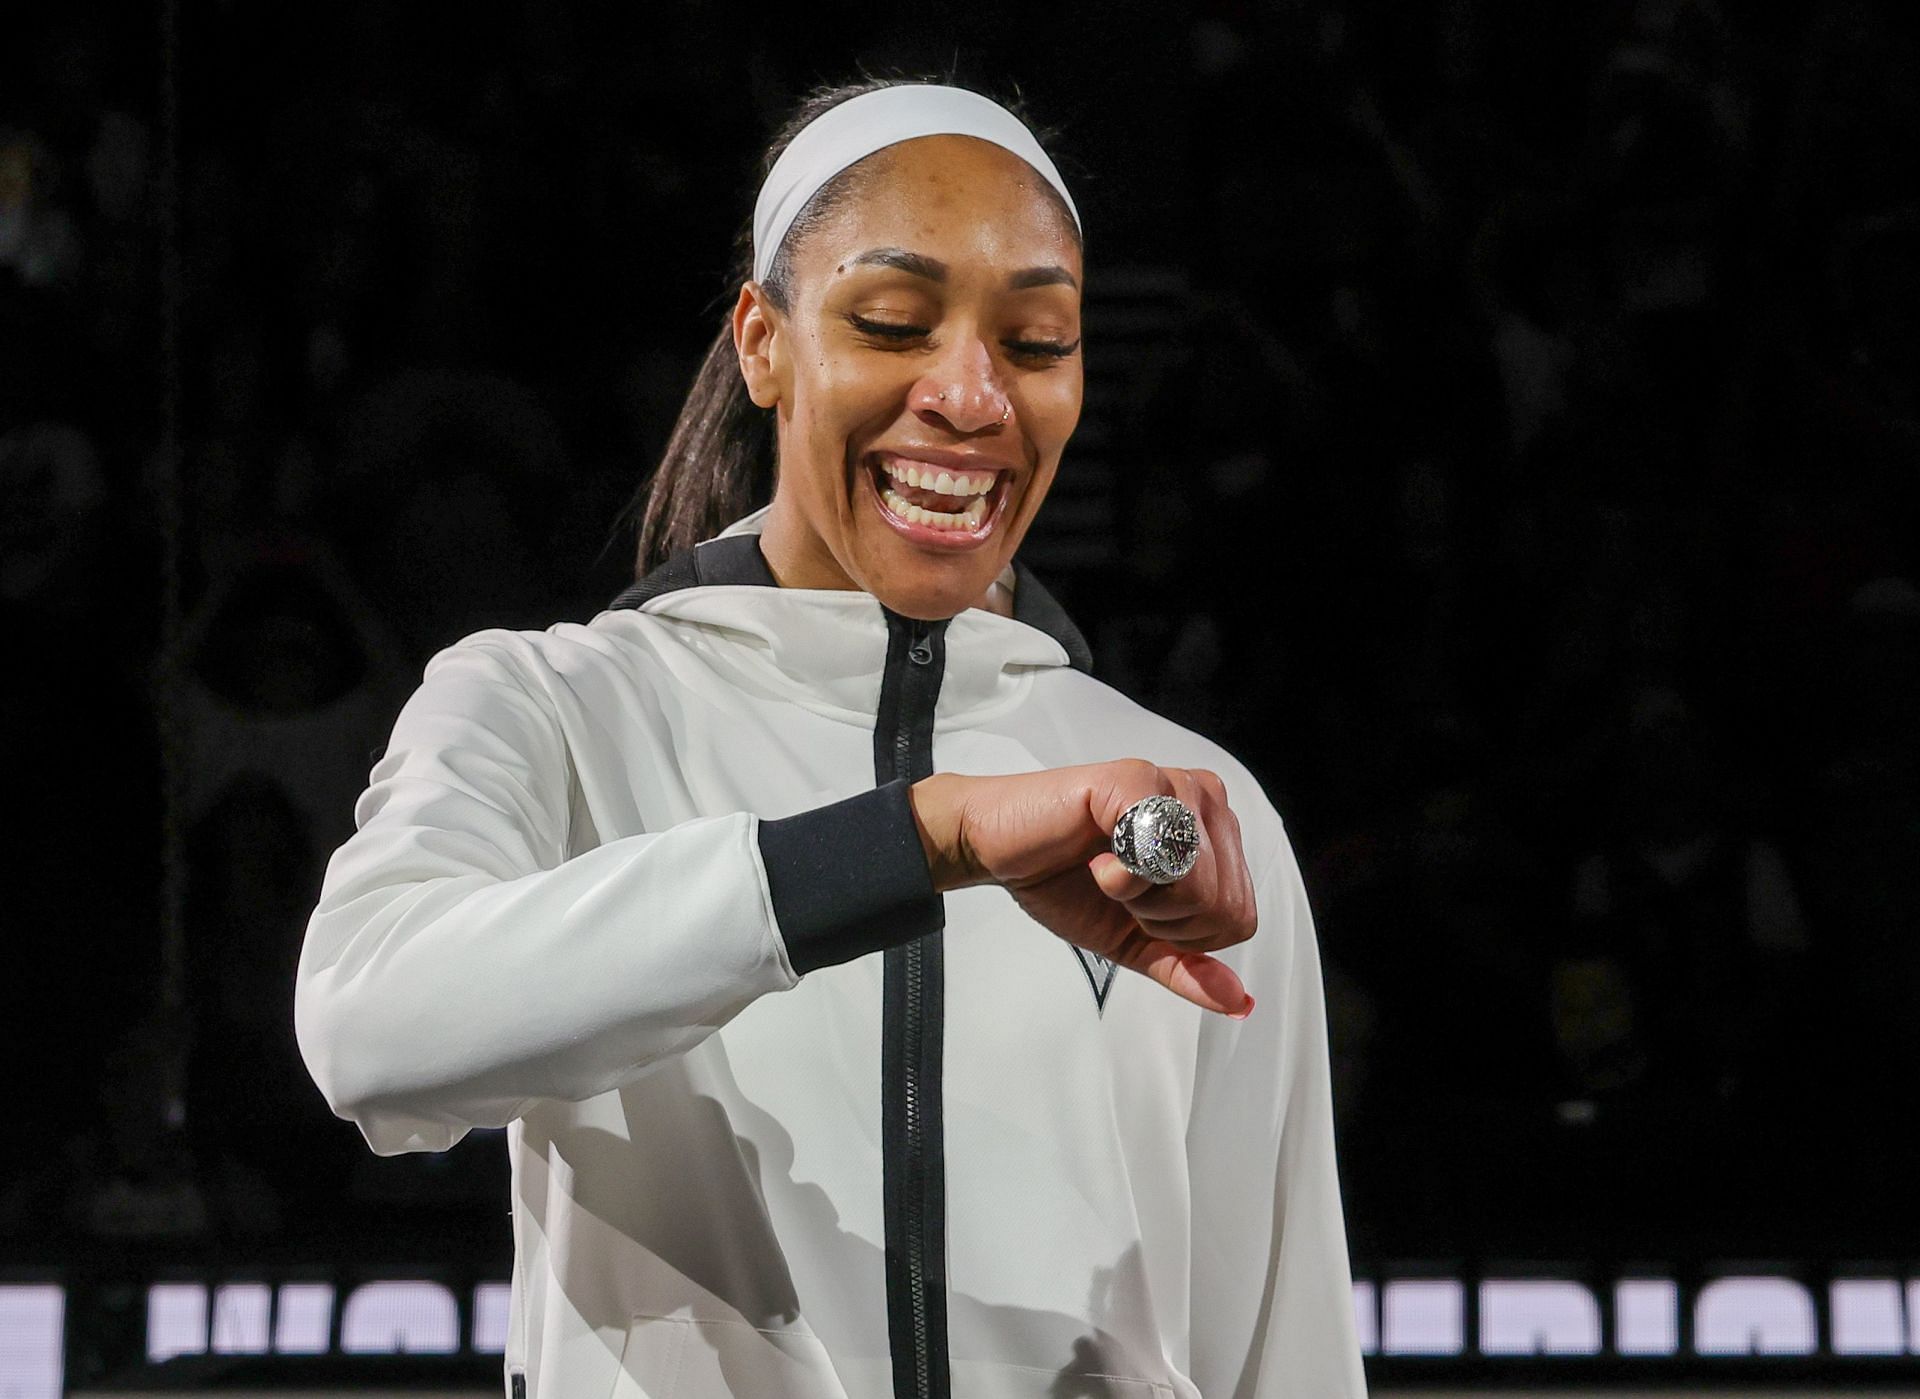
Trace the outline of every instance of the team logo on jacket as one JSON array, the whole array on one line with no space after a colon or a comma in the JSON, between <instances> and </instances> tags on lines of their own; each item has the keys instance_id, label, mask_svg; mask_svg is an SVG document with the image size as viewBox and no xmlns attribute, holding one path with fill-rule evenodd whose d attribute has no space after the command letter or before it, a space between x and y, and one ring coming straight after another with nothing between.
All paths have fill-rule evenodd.
<instances>
[{"instance_id":1,"label":"team logo on jacket","mask_svg":"<svg viewBox=\"0 0 1920 1399\"><path fill-rule=\"evenodd\" d=\"M1078 957L1089 981L1096 1004L1097 1014L1103 1014L1105 1001L1118 966L1110 959L1073 944L1073 950Z\"/></svg>"}]
</instances>

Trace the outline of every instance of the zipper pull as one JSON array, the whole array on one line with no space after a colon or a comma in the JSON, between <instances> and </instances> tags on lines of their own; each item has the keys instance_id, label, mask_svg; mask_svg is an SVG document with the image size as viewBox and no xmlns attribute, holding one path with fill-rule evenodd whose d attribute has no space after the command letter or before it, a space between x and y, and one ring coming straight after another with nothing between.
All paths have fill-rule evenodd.
<instances>
[{"instance_id":1,"label":"zipper pull","mask_svg":"<svg viewBox=\"0 0 1920 1399\"><path fill-rule=\"evenodd\" d=\"M909 658L915 665L928 665L932 658L932 650L926 621L916 618L912 624L911 632L912 642L909 652Z\"/></svg>"}]
</instances>

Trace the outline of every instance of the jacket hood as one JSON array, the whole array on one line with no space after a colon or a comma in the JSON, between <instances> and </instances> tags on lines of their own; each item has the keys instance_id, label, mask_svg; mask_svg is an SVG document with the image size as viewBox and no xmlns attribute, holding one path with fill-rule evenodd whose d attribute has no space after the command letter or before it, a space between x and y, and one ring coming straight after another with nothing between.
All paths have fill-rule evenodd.
<instances>
[{"instance_id":1,"label":"jacket hood","mask_svg":"<svg viewBox=\"0 0 1920 1399\"><path fill-rule=\"evenodd\" d=\"M709 658L740 683L855 722L872 723L888 648L890 612L865 591L779 587L758 545L769 505L728 524L719 534L673 556L613 599L594 625L621 625L628 612L726 632L732 645L708 648ZM1077 625L1017 555L1010 565L1014 615L1010 618L976 607L928 626L945 629L946 663L934 717L939 723L976 722L1019 700L1037 673L1065 668L1092 674L1091 650Z\"/></svg>"}]
</instances>

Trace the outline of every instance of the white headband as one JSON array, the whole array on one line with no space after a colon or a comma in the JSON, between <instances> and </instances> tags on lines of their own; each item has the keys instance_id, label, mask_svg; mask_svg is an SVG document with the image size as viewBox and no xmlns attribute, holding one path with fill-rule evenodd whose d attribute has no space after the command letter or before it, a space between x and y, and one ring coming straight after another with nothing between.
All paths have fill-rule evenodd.
<instances>
[{"instance_id":1,"label":"white headband","mask_svg":"<svg viewBox=\"0 0 1920 1399\"><path fill-rule=\"evenodd\" d=\"M1023 123L999 104L969 89L934 84L902 84L874 90L833 106L802 129L777 158L759 192L753 218L754 280L763 282L789 226L820 187L838 173L873 152L905 140L937 134L961 134L993 142L1027 162L1058 191L1079 227L1079 215L1058 170Z\"/></svg>"}]
</instances>

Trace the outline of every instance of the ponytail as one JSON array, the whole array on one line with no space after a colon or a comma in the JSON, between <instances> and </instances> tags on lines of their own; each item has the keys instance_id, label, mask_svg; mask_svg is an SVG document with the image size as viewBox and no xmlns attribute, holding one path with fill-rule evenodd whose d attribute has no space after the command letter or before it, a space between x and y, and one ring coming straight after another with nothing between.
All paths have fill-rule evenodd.
<instances>
[{"instance_id":1,"label":"ponytail","mask_svg":"<svg viewBox=\"0 0 1920 1399\"><path fill-rule=\"evenodd\" d=\"M671 555L713 535L730 522L770 501L774 476L774 446L771 412L752 403L741 373L729 317L708 348L657 467L643 493L644 509L639 526L636 579Z\"/></svg>"}]
</instances>

